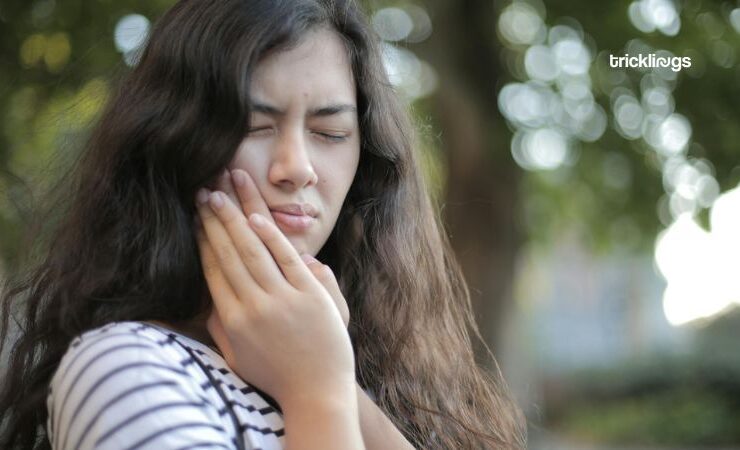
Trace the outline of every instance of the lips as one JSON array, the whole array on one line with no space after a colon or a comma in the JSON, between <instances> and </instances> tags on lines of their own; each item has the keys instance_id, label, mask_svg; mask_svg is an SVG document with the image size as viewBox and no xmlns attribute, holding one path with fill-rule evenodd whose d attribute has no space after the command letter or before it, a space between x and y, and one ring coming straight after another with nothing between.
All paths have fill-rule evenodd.
<instances>
[{"instance_id":1,"label":"lips","mask_svg":"<svg viewBox=\"0 0 740 450\"><path fill-rule=\"evenodd\" d=\"M306 215L312 217L316 217L317 213L315 208L311 204L307 203L300 204L295 203L289 204L273 206L269 208L272 211L281 212L286 214L295 215Z\"/></svg>"},{"instance_id":2,"label":"lips","mask_svg":"<svg viewBox=\"0 0 740 450\"><path fill-rule=\"evenodd\" d=\"M310 228L316 220L316 210L309 204L291 204L289 205L282 205L270 208L271 214L277 225L286 233L303 232Z\"/></svg>"}]
</instances>

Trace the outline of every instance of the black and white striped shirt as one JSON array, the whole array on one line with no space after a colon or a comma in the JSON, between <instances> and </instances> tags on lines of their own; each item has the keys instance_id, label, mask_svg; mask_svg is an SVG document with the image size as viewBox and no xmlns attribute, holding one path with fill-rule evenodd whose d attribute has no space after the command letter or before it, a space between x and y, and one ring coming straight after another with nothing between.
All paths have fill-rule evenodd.
<instances>
[{"instance_id":1,"label":"black and white striped shirt","mask_svg":"<svg viewBox=\"0 0 740 450\"><path fill-rule=\"evenodd\" d=\"M174 331L144 322L125 321L112 323L83 333L71 342L49 386L47 431L53 450L122 449L160 450L211 449L236 449L236 437L241 433L248 449L274 450L283 448L285 431L282 414L274 400L254 387L247 384L234 373L219 354L206 345ZM238 431L225 403L210 380L193 358L198 358L217 381L234 412L239 425Z\"/></svg>"}]
</instances>

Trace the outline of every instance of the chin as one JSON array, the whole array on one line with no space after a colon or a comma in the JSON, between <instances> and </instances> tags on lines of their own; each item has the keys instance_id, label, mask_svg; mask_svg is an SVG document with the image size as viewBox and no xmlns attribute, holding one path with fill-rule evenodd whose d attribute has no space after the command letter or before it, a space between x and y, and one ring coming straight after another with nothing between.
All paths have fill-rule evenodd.
<instances>
[{"instance_id":1,"label":"chin","mask_svg":"<svg viewBox=\"0 0 740 450\"><path fill-rule=\"evenodd\" d=\"M289 241L296 250L299 255L306 253L313 255L313 253L308 249L306 244L303 239L294 237L288 237Z\"/></svg>"}]
</instances>

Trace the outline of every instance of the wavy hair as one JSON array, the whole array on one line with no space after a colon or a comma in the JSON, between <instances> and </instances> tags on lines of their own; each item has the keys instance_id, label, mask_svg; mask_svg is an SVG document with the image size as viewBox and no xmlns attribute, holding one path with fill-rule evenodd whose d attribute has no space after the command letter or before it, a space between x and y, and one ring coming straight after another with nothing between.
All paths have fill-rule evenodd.
<instances>
[{"instance_id":1,"label":"wavy hair","mask_svg":"<svg viewBox=\"0 0 740 450\"><path fill-rule=\"evenodd\" d=\"M46 398L49 381L72 338L87 330L118 320L189 320L210 306L193 231L194 195L199 187L212 184L232 159L249 125L249 80L257 64L266 54L291 48L309 31L323 26L335 30L346 45L356 85L361 138L360 164L332 233L317 258L332 267L348 302L352 318L349 330L355 352L359 384L374 394L377 404L415 447L429 449L525 448L525 428L520 411L513 402L489 350L495 372L480 367L474 358L471 336L485 346L473 318L468 290L424 181L414 148L417 137L411 117L389 83L382 61L380 45L360 7L351 0L180 0L158 19L134 68L124 74L61 184L50 190L40 216L57 217L47 223L48 232L34 241L37 258L8 276L2 294L1 352L10 339L10 317L21 329L11 348L9 366L0 391L0 409L3 413L0 449L48 449Z\"/></svg>"}]
</instances>

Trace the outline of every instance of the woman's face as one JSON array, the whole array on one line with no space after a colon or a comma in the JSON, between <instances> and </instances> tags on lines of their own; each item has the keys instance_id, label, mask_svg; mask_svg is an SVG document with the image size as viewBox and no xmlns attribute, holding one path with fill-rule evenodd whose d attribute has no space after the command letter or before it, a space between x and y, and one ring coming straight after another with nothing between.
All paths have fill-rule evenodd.
<instances>
[{"instance_id":1,"label":"woman's face","mask_svg":"<svg viewBox=\"0 0 740 450\"><path fill-rule=\"evenodd\" d=\"M250 130L242 142L228 168L240 168L248 172L256 184L276 223L299 253L317 254L330 235L357 169L360 152L360 140L357 114L355 85L347 53L338 35L328 30L322 29L308 33L294 49L270 54L258 64L250 86L252 105ZM299 210L290 212L291 205Z\"/></svg>"}]
</instances>

